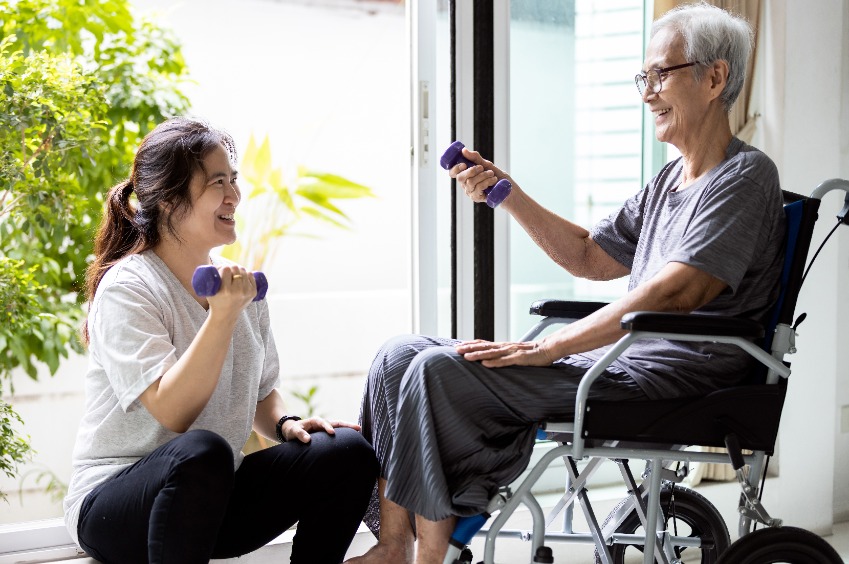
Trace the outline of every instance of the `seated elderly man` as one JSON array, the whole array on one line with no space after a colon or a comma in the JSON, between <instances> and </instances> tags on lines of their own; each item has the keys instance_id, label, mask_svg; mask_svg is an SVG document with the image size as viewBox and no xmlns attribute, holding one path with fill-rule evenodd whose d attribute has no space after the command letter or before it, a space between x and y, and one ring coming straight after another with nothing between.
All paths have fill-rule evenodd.
<instances>
[{"instance_id":1,"label":"seated elderly man","mask_svg":"<svg viewBox=\"0 0 849 564\"><path fill-rule=\"evenodd\" d=\"M595 313L536 342L466 342L411 335L391 340L378 352L370 371L362 406L362 431L375 448L380 462L380 541L354 563L441 563L456 517L480 513L499 486L510 483L528 465L538 421L571 419L580 376L623 334L618 323L624 314L638 310L711 313L761 320L776 296L784 232L782 199L776 167L767 156L732 135L727 114L742 88L752 35L748 23L719 9L701 3L672 10L654 23L642 71L636 78L639 92L654 116L657 139L677 147L682 156L666 165L646 186L589 231L543 208L503 171L474 151L463 150L474 166L457 165L449 171L473 201L484 202L483 190L508 177L514 188L502 205L555 262L574 275L601 281L630 275L628 294ZM589 397L621 401L699 396L734 384L751 361L734 346L712 343L677 343L653 339L633 345L593 386ZM415 513L415 534L407 513Z\"/></svg>"}]
</instances>

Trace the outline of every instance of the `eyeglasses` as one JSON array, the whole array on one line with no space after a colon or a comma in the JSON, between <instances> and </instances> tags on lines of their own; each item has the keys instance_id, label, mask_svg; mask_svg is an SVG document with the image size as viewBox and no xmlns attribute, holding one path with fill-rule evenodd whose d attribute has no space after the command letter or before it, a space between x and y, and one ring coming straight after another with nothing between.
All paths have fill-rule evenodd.
<instances>
[{"instance_id":1,"label":"eyeglasses","mask_svg":"<svg viewBox=\"0 0 849 564\"><path fill-rule=\"evenodd\" d=\"M677 70L699 64L699 62L688 62L688 63L662 68L656 69L652 69L646 72L641 72L635 76L635 82L641 97L642 97L647 89L656 94L661 92L663 86L662 81L662 76Z\"/></svg>"}]
</instances>

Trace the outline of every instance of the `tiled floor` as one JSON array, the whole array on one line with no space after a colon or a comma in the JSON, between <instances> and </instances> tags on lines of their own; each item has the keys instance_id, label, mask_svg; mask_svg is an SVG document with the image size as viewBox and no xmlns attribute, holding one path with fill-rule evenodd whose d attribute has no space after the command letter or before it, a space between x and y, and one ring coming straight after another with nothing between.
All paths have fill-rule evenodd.
<instances>
[{"instance_id":1,"label":"tiled floor","mask_svg":"<svg viewBox=\"0 0 849 564\"><path fill-rule=\"evenodd\" d=\"M696 488L698 492L709 499L718 509L729 528L732 540L736 539L737 516L736 510L739 493L739 487L736 482L720 483L704 482ZM505 538L497 540L495 556L497 564L522 564L530 562L531 543L519 539ZM594 550L592 546L583 544L548 543L552 549L555 563L594 563ZM620 493L616 490L604 488L594 492L590 489L590 498L598 519L602 520L618 501ZM849 562L849 521L834 526L832 535L824 537L837 551L845 562ZM528 511L519 511L508 521L507 528L530 530L530 517ZM374 541L370 535L358 535L348 555L362 554ZM483 558L483 539L475 538L470 545L477 562ZM586 530L582 525L578 510L575 517L576 530ZM556 503L556 496L542 500L544 506ZM766 491L777 490L777 483L768 483ZM636 562L643 562L640 557Z\"/></svg>"},{"instance_id":2,"label":"tiled floor","mask_svg":"<svg viewBox=\"0 0 849 564\"><path fill-rule=\"evenodd\" d=\"M709 499L719 510L729 528L732 540L736 538L736 511L739 488L736 482L721 483L704 483L696 488L699 493ZM291 532L287 532L276 542L261 550L237 559L212 561L217 564L264 564L268 562L287 562L291 553ZM524 564L530 562L530 543L519 539L506 538L497 540L495 558L497 564ZM594 563L593 546L583 544L548 543L553 550L554 560L557 564ZM612 488L590 489L590 499L598 518L602 519L619 500L620 490ZM834 524L833 534L823 538L837 550L844 562L849 562L849 522ZM363 526L348 551L348 557L362 554L375 543L374 538ZM527 510L520 510L507 522L507 528L525 530L530 529L530 518ZM483 559L483 538L474 538L471 544L476 563ZM64 561L70 564L96 564L92 559L76 559ZM544 507L556 504L556 495L540 499ZM768 483L766 492L775 492L780 489L777 483ZM580 517L576 511L575 525L577 530L583 530ZM769 511L769 503L765 497L765 503Z\"/></svg>"},{"instance_id":3,"label":"tiled floor","mask_svg":"<svg viewBox=\"0 0 849 564\"><path fill-rule=\"evenodd\" d=\"M729 529L732 541L738 537L736 530L738 519L736 511L740 491L737 482L717 483L703 482L696 490L711 501L721 513ZM501 564L516 564L530 562L530 542L510 539L499 539L496 544L496 563ZM592 545L557 543L548 543L552 549L555 563L594 563L594 549ZM619 500L621 492L611 489L604 489L594 492L590 491L590 498L597 517L601 521ZM832 535L823 538L837 550L844 562L849 562L849 523L835 524ZM511 519L515 524L512 528L530 528L530 517L527 511ZM471 545L476 562L483 557L483 539L474 539ZM587 531L581 524L582 520L579 508L575 516L576 530ZM556 503L556 497L549 503L542 502L544 506ZM777 485L768 483L766 491ZM640 556L634 562L643 562ZM686 557L683 562L689 562Z\"/></svg>"}]
</instances>

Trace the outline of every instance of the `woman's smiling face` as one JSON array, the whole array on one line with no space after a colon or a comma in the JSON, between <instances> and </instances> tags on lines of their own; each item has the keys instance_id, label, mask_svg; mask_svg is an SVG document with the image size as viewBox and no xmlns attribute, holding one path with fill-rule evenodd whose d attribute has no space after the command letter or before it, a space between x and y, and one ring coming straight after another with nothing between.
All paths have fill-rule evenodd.
<instances>
[{"instance_id":1,"label":"woman's smiling face","mask_svg":"<svg viewBox=\"0 0 849 564\"><path fill-rule=\"evenodd\" d=\"M235 243L236 237L234 214L241 197L241 193L237 183L237 171L233 169L228 152L220 144L203 159L203 169L195 172L190 182L191 202L191 209L175 223L177 233L183 245L200 246L208 250L218 246Z\"/></svg>"}]
</instances>

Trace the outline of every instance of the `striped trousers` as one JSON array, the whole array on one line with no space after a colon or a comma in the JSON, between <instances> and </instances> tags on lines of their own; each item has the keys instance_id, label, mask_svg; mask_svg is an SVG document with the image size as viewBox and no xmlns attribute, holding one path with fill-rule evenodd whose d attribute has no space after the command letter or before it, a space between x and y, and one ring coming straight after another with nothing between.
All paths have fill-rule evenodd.
<instances>
[{"instance_id":1,"label":"striped trousers","mask_svg":"<svg viewBox=\"0 0 849 564\"><path fill-rule=\"evenodd\" d=\"M544 420L571 420L574 413L574 400L580 379L587 367L573 365L568 357L546 367L515 366L491 369L477 362L466 361L455 350L456 340L411 335L390 339L378 352L370 369L361 407L362 432L375 449L380 465L381 476L387 480L386 498L434 522L452 516L468 516L480 513L500 487L511 483L528 465L538 425ZM628 401L648 398L629 375L605 372L593 386L589 397ZM373 503L367 521L373 527L377 509Z\"/></svg>"}]
</instances>

